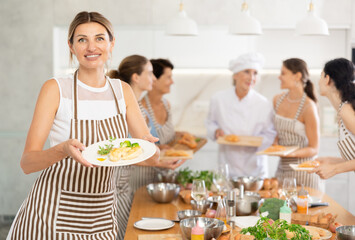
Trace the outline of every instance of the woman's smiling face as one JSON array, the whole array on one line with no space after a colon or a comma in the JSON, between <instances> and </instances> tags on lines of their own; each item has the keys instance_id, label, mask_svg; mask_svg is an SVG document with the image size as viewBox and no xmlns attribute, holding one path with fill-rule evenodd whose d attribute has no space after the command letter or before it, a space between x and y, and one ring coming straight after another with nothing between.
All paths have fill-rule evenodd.
<instances>
[{"instance_id":1,"label":"woman's smiling face","mask_svg":"<svg viewBox=\"0 0 355 240\"><path fill-rule=\"evenodd\" d=\"M81 67L88 68L94 68L103 67L107 60L108 60L113 48L114 44L114 39L110 41L108 32L104 26L98 23L94 22L79 24L75 30L73 40L73 44L69 44L70 50L76 57Z\"/></svg>"}]
</instances>

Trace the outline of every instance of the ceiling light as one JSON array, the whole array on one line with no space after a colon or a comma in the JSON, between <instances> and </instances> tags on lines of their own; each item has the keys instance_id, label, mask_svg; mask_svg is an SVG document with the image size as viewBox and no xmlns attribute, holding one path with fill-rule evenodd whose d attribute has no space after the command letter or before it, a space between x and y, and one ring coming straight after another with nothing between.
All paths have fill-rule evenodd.
<instances>
[{"instance_id":1,"label":"ceiling light","mask_svg":"<svg viewBox=\"0 0 355 240\"><path fill-rule=\"evenodd\" d=\"M166 30L166 34L170 35L181 36L194 36L198 35L198 30L197 25L195 21L188 17L186 12L184 9L182 0L181 0L180 4L180 8L177 16L174 17L167 25Z\"/></svg>"},{"instance_id":2,"label":"ceiling light","mask_svg":"<svg viewBox=\"0 0 355 240\"><path fill-rule=\"evenodd\" d=\"M251 16L249 12L248 5L245 1L242 4L241 10L240 14L236 17L230 26L229 31L229 32L233 34L244 35L261 35L262 31L261 26L258 20Z\"/></svg>"},{"instance_id":3,"label":"ceiling light","mask_svg":"<svg viewBox=\"0 0 355 240\"><path fill-rule=\"evenodd\" d=\"M301 21L297 23L296 28L296 33L300 35L322 35L324 36L329 35L328 27L326 22L322 19L317 16L316 15L314 11L314 6L311 0L307 14Z\"/></svg>"}]
</instances>

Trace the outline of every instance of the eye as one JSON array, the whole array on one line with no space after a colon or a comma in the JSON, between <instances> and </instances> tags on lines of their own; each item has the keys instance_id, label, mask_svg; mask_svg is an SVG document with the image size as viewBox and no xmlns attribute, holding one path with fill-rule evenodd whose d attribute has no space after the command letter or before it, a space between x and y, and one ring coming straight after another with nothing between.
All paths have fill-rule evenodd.
<instances>
[{"instance_id":1,"label":"eye","mask_svg":"<svg viewBox=\"0 0 355 240\"><path fill-rule=\"evenodd\" d=\"M106 40L102 37L97 37L97 41L103 41Z\"/></svg>"},{"instance_id":2,"label":"eye","mask_svg":"<svg viewBox=\"0 0 355 240\"><path fill-rule=\"evenodd\" d=\"M83 38L81 38L77 41L80 42L84 42L87 41Z\"/></svg>"}]
</instances>

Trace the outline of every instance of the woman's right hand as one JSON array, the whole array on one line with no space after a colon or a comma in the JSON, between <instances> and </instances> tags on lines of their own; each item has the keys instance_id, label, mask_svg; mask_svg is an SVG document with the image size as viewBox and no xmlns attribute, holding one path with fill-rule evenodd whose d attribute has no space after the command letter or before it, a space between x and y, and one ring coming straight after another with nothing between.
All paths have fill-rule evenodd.
<instances>
[{"instance_id":1,"label":"woman's right hand","mask_svg":"<svg viewBox=\"0 0 355 240\"><path fill-rule=\"evenodd\" d=\"M76 161L86 167L94 167L92 164L83 158L81 151L85 150L85 145L76 139L70 139L66 141L65 140L63 147L63 151L64 151L66 155L71 157Z\"/></svg>"}]
</instances>

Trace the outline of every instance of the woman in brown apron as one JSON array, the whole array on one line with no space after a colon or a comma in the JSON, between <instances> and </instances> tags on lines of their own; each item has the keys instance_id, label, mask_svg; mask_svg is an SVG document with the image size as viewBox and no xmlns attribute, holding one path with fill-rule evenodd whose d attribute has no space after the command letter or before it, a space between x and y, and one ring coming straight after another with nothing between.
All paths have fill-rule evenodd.
<instances>
[{"instance_id":1,"label":"woman in brown apron","mask_svg":"<svg viewBox=\"0 0 355 240\"><path fill-rule=\"evenodd\" d=\"M302 59L292 58L284 61L279 78L281 82L281 89L286 89L289 91L274 97L275 118L274 122L277 133L277 143L284 146L298 146L300 149L281 158L276 173L276 177L282 181L287 177L295 178L298 185L304 184L304 186L311 187L316 189L323 190L324 185L319 177L315 174L308 174L302 171L294 171L289 164L298 164L312 159L318 154L319 142L319 122L316 105L315 103L316 99L313 92L313 85L308 78L309 77L306 63Z\"/></svg>"},{"instance_id":2,"label":"woman in brown apron","mask_svg":"<svg viewBox=\"0 0 355 240\"><path fill-rule=\"evenodd\" d=\"M337 174L355 170L355 96L354 73L355 69L352 62L343 58L337 58L326 63L320 78L319 83L320 94L328 98L332 105L337 110L338 124L338 136L339 140L337 144L341 154L342 158L332 157L322 157L316 159L321 163L319 167L315 168L313 172L317 173L322 179L327 179Z\"/></svg>"},{"instance_id":3,"label":"woman in brown apron","mask_svg":"<svg viewBox=\"0 0 355 240\"><path fill-rule=\"evenodd\" d=\"M106 140L110 137L123 138L127 136L128 130L133 137L142 138L152 141L158 140L151 136L142 116L129 85L104 77L104 66L112 51L114 44L114 38L110 22L99 13L80 12L70 25L68 43L72 54L76 56L79 63L79 68L73 76L51 79L44 84L39 96L21 162L22 169L26 174L43 170L18 212L8 235L7 239L24 239L28 240L49 239L116 239L121 225L120 220L116 219L116 214L124 209L125 188L129 174L129 167L95 167L83 158L80 151L87 146L99 141ZM117 176L123 179L121 187L124 198L117 198L115 181ZM151 159L142 164L153 164L158 157L159 150ZM51 144L49 149L43 151L43 146L48 136Z\"/></svg>"}]
</instances>

